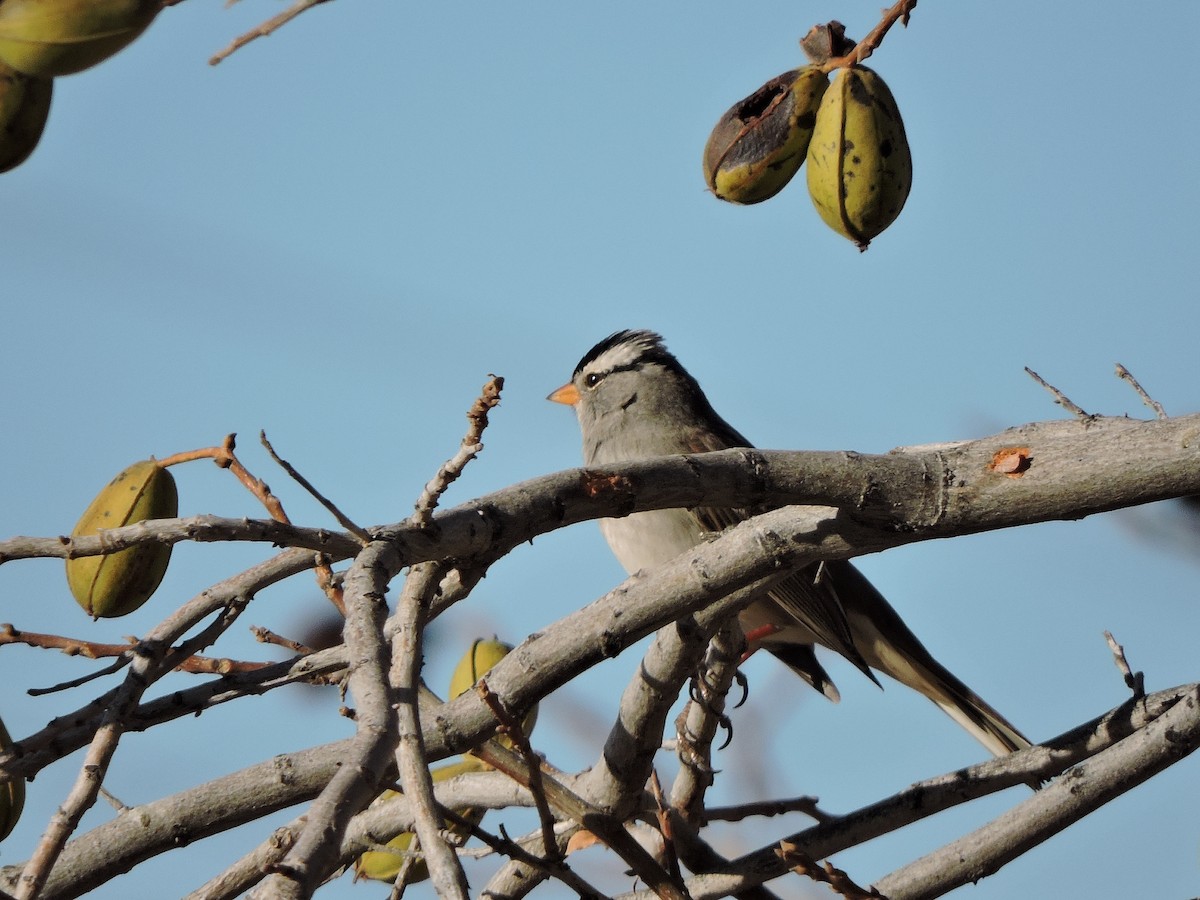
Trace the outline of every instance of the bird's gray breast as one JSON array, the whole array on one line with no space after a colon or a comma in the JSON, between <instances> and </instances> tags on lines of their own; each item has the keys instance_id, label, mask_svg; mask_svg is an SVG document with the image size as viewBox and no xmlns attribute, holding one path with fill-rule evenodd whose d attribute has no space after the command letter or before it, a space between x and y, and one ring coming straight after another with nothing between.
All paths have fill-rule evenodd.
<instances>
[{"instance_id":1,"label":"bird's gray breast","mask_svg":"<svg viewBox=\"0 0 1200 900\"><path fill-rule=\"evenodd\" d=\"M697 545L702 539L702 528L695 518L685 510L656 510L634 514L620 519L603 519L598 522L602 532L619 562L630 574L662 563Z\"/></svg>"}]
</instances>

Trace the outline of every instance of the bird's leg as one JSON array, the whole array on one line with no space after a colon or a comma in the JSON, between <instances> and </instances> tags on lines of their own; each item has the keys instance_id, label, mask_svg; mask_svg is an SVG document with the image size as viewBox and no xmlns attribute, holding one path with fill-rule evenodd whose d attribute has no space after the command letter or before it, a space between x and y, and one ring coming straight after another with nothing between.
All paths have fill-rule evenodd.
<instances>
[{"instance_id":1,"label":"bird's leg","mask_svg":"<svg viewBox=\"0 0 1200 900\"><path fill-rule=\"evenodd\" d=\"M676 721L677 740L676 748L681 764L680 773L671 791L672 806L683 811L685 816L703 802L704 791L712 784L716 771L711 764L712 743L718 727L728 732L721 749L732 740L732 723L725 713L726 695L735 681L744 686L744 679L737 670L745 646L743 631L734 617L712 639L700 671L692 679L689 690L690 700Z\"/></svg>"}]
</instances>

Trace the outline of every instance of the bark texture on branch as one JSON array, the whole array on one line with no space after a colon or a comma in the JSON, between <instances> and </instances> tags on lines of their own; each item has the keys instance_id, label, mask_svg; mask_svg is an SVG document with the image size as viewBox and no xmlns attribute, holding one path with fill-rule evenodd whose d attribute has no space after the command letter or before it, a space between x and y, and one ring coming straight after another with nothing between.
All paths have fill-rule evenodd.
<instances>
[{"instance_id":1,"label":"bark texture on branch","mask_svg":"<svg viewBox=\"0 0 1200 900\"><path fill-rule=\"evenodd\" d=\"M206 517L151 522L77 539L17 538L0 543L0 563L36 556L61 557L110 551L143 542L234 540L279 543L294 547L198 598L154 632L178 641L201 617L246 604L258 589L315 566L314 548L336 558L356 557L363 584L347 578L347 595L356 602L347 645L262 669L210 680L160 699L136 700L116 725L123 731L140 730L318 673L327 677L348 671L363 719L358 739L292 753L129 812L66 843L40 896L76 897L151 856L178 846L179 833L194 840L326 793L326 803L311 808L309 826L331 829L337 840L326 847L311 830L290 849L300 895L306 895L333 866L354 814L368 802L396 748L386 674L396 619L382 624L382 589L402 568L430 561L450 562L458 586L444 585L431 617L466 594L497 558L541 534L585 520L671 506L732 506L767 511L651 571L643 572L529 637L488 675L489 687L516 716L596 664L670 623L684 621L681 646L658 646L644 667L664 696L632 684L610 738L609 755L576 788L588 805L625 814L640 804L640 785L670 702L699 646L694 637L709 634L767 584L817 560L848 558L912 542L1059 519L1074 519L1112 509L1200 492L1200 415L1168 420L1090 419L1031 424L975 441L900 449L883 455L738 449L699 456L676 456L614 468L576 469L534 479L435 514L421 527L406 522L369 529L375 541L365 550L348 534L268 523ZM13 774L31 774L93 740L105 721L111 691L0 754L0 767ZM469 749L493 731L494 716L478 695L469 692L451 703L421 707L420 738L429 762ZM688 883L695 898L751 889L783 870L771 847ZM1051 774L1079 760L1041 746L980 768L976 776L992 787ZM899 827L876 810L870 824L849 816L794 837L814 859L861 839L881 822ZM922 809L960 801L978 787L956 783L923 787ZM180 645L198 649L225 626L219 624ZM999 864L1000 857L977 857L966 875ZM12 891L19 866L0 874L0 887ZM1136 763L1146 778L1169 760ZM335 775L346 759L358 760L356 774ZM1110 784L1093 795L1103 801L1114 788ZM156 665L152 682L170 669Z\"/></svg>"}]
</instances>

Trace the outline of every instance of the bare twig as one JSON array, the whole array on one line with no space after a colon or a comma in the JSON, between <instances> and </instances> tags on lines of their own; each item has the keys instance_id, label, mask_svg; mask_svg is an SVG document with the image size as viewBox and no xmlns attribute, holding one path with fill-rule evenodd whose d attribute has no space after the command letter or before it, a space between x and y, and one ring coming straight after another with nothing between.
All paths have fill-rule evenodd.
<instances>
[{"instance_id":1,"label":"bare twig","mask_svg":"<svg viewBox=\"0 0 1200 900\"><path fill-rule=\"evenodd\" d=\"M73 689L118 672L128 664L128 658L118 658L107 666L88 674L43 688L30 688L26 690L29 696L41 696Z\"/></svg>"},{"instance_id":2,"label":"bare twig","mask_svg":"<svg viewBox=\"0 0 1200 900\"><path fill-rule=\"evenodd\" d=\"M413 834L410 840L408 851L404 853L398 870L388 895L388 900L400 900L410 882L418 858L423 858L422 850L419 835Z\"/></svg>"},{"instance_id":3,"label":"bare twig","mask_svg":"<svg viewBox=\"0 0 1200 900\"><path fill-rule=\"evenodd\" d=\"M835 69L861 63L871 56L889 30L898 22L907 28L911 13L917 4L917 0L899 0L893 5L885 10L880 22L857 44L852 52L845 56L831 59L822 66L823 71L829 72Z\"/></svg>"},{"instance_id":4,"label":"bare twig","mask_svg":"<svg viewBox=\"0 0 1200 900\"><path fill-rule=\"evenodd\" d=\"M99 790L100 796L108 802L113 808L119 812L123 812L131 808L105 788L102 785Z\"/></svg>"},{"instance_id":5,"label":"bare twig","mask_svg":"<svg viewBox=\"0 0 1200 900\"><path fill-rule=\"evenodd\" d=\"M486 678L481 678L476 686L476 690L500 723L501 733L507 735L516 750L524 757L529 773L529 789L534 799L539 816L543 839L543 851L547 860L553 862L561 858L554 831L554 818L545 795L539 758L534 751L519 721L509 714L498 697L489 689Z\"/></svg>"},{"instance_id":6,"label":"bare twig","mask_svg":"<svg viewBox=\"0 0 1200 900\"><path fill-rule=\"evenodd\" d=\"M230 470L238 479L262 504L272 518L285 525L292 525L279 498L274 495L265 481L251 474L236 456L236 434L227 434L222 445L176 454L159 462L163 467L202 458L211 458L218 467ZM316 567L318 584L329 599L344 617L345 609L341 591L334 583L328 560L323 556L318 558ZM260 433L264 444L272 457L322 502L326 504L327 509L332 507L320 495L289 466L277 457L267 441L264 433ZM361 543L363 534L360 529L354 533ZM341 514L334 511L336 517Z\"/></svg>"},{"instance_id":7,"label":"bare twig","mask_svg":"<svg viewBox=\"0 0 1200 900\"><path fill-rule=\"evenodd\" d=\"M469 424L467 432L461 442L458 452L441 466L432 480L428 482L416 504L414 513L409 521L421 527L429 526L433 511L449 485L459 477L465 467L483 448L481 437L488 424L488 412L499 403L504 378L493 375L483 387L481 394L476 400L467 414Z\"/></svg>"},{"instance_id":8,"label":"bare twig","mask_svg":"<svg viewBox=\"0 0 1200 900\"><path fill-rule=\"evenodd\" d=\"M460 816L451 809L444 809L444 813L458 824L469 829L470 834L488 845L491 851L506 856L515 861L536 869L551 877L555 878L576 892L579 897L588 900L603 900L605 895L588 883L563 862L560 855L556 852L553 858L547 859L527 851L520 843L509 838L502 828L500 836L493 835L473 822Z\"/></svg>"},{"instance_id":9,"label":"bare twig","mask_svg":"<svg viewBox=\"0 0 1200 900\"><path fill-rule=\"evenodd\" d=\"M782 840L776 852L783 861L796 874L827 884L832 890L848 900L877 900L883 896L876 889L865 890L856 883L842 870L835 867L828 861L822 866L804 852L798 845Z\"/></svg>"},{"instance_id":10,"label":"bare twig","mask_svg":"<svg viewBox=\"0 0 1200 900\"><path fill-rule=\"evenodd\" d=\"M215 66L245 45L259 38L268 36L281 27L307 10L327 0L298 0L292 6L235 39L227 47L210 58L209 64Z\"/></svg>"},{"instance_id":11,"label":"bare twig","mask_svg":"<svg viewBox=\"0 0 1200 900\"><path fill-rule=\"evenodd\" d=\"M1088 421L1094 418L1073 402L1061 391L1044 380L1037 372L1026 366L1024 371L1054 397L1055 402L1082 420Z\"/></svg>"},{"instance_id":12,"label":"bare twig","mask_svg":"<svg viewBox=\"0 0 1200 900\"><path fill-rule=\"evenodd\" d=\"M283 647L299 654L308 654L315 651L309 647L298 641L284 637L262 626L252 626L250 630L259 642Z\"/></svg>"},{"instance_id":13,"label":"bare twig","mask_svg":"<svg viewBox=\"0 0 1200 900\"><path fill-rule=\"evenodd\" d=\"M1134 376L1122 365L1119 362L1116 366L1116 374L1121 378L1130 384L1145 404L1154 411L1157 417L1161 420L1165 420L1169 418L1163 406L1151 397L1143 388Z\"/></svg>"},{"instance_id":14,"label":"bare twig","mask_svg":"<svg viewBox=\"0 0 1200 900\"><path fill-rule=\"evenodd\" d=\"M664 900L687 900L687 895L662 867L626 830L621 820L605 812L546 772L543 764L540 774L547 799L552 806L568 818L585 827L622 858L656 895ZM520 755L493 740L489 740L471 752L487 763L528 788L531 780L530 768Z\"/></svg>"},{"instance_id":15,"label":"bare twig","mask_svg":"<svg viewBox=\"0 0 1200 900\"><path fill-rule=\"evenodd\" d=\"M663 852L666 858L670 875L678 881L682 881L682 871L680 866L679 857L674 838L671 812L668 801L662 787L657 771L652 771L649 781L651 795L655 804L655 815L657 826L663 840Z\"/></svg>"},{"instance_id":16,"label":"bare twig","mask_svg":"<svg viewBox=\"0 0 1200 900\"><path fill-rule=\"evenodd\" d=\"M264 431L260 431L260 441L273 460L282 468L329 512L348 531L356 537L364 546L372 540L370 534L344 515L337 506L320 492L287 461L279 456L268 439Z\"/></svg>"},{"instance_id":17,"label":"bare twig","mask_svg":"<svg viewBox=\"0 0 1200 900\"><path fill-rule=\"evenodd\" d=\"M116 671L128 664L128 658L140 647L140 642L135 639L125 644L105 644L56 635L23 631L15 628L9 623L0 624L0 645L14 643L46 649L57 649L69 656L83 656L90 659L122 657L121 661L97 673L49 688L32 689L28 692L32 695L41 695L77 686L102 675ZM175 667L175 671L206 674L226 674L253 671L272 664L263 662L239 661L195 655L183 660Z\"/></svg>"},{"instance_id":18,"label":"bare twig","mask_svg":"<svg viewBox=\"0 0 1200 900\"><path fill-rule=\"evenodd\" d=\"M1104 635L1114 658L1115 663L1123 678L1126 685L1131 691L1135 700L1140 700L1145 697L1144 672L1133 672L1126 658L1123 646L1117 643L1113 635L1105 629Z\"/></svg>"},{"instance_id":19,"label":"bare twig","mask_svg":"<svg viewBox=\"0 0 1200 900\"><path fill-rule=\"evenodd\" d=\"M831 822L837 817L823 811L817 806L818 798L812 797L798 797L773 801L753 802L730 807L711 807L703 810L700 824L707 824L718 821L732 822L758 816L771 817L796 812L801 812L818 822Z\"/></svg>"}]
</instances>

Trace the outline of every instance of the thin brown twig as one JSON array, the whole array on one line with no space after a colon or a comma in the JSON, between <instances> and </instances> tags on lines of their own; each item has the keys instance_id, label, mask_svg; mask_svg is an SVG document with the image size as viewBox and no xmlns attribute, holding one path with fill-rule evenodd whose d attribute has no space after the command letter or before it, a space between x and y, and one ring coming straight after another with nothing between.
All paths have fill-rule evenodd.
<instances>
[{"instance_id":1,"label":"thin brown twig","mask_svg":"<svg viewBox=\"0 0 1200 900\"><path fill-rule=\"evenodd\" d=\"M1148 394L1133 375L1121 364L1116 363L1116 374L1131 385L1145 404L1152 409L1160 420L1168 419L1169 417L1162 405Z\"/></svg>"},{"instance_id":2,"label":"thin brown twig","mask_svg":"<svg viewBox=\"0 0 1200 900\"><path fill-rule=\"evenodd\" d=\"M490 689L485 678L481 678L475 688L500 725L500 732L508 736L514 747L524 757L529 773L529 790L533 797L541 825L544 852L547 859L556 860L561 858L554 832L554 818L545 794L539 757L535 753L519 721L509 714L497 696Z\"/></svg>"},{"instance_id":3,"label":"thin brown twig","mask_svg":"<svg viewBox=\"0 0 1200 900\"><path fill-rule=\"evenodd\" d=\"M250 631L258 642L284 647L298 654L308 654L314 652L314 649L298 641L280 635L262 626L251 626Z\"/></svg>"},{"instance_id":4,"label":"thin brown twig","mask_svg":"<svg viewBox=\"0 0 1200 900\"><path fill-rule=\"evenodd\" d=\"M801 849L799 845L785 841L781 841L776 853L796 874L827 884L832 890L848 900L877 900L883 896L875 888L865 889L857 884L842 870L835 867L826 860L823 867Z\"/></svg>"},{"instance_id":5,"label":"thin brown twig","mask_svg":"<svg viewBox=\"0 0 1200 900\"><path fill-rule=\"evenodd\" d=\"M660 779L656 770L652 770L649 783L651 795L655 802L655 810L658 829L662 837L664 853L666 858L670 875L677 880L682 881L682 872L673 833L672 822L669 803L664 793Z\"/></svg>"},{"instance_id":6,"label":"thin brown twig","mask_svg":"<svg viewBox=\"0 0 1200 900\"><path fill-rule=\"evenodd\" d=\"M907 28L912 10L917 6L917 0L900 0L885 10L879 23L855 46L854 50L847 55L830 59L822 66L822 70L828 73L835 69L859 64L869 58L882 42L889 30L898 22Z\"/></svg>"},{"instance_id":7,"label":"thin brown twig","mask_svg":"<svg viewBox=\"0 0 1200 900\"><path fill-rule=\"evenodd\" d=\"M231 433L226 436L221 445L178 453L159 461L160 466L166 467L203 458L211 458L219 468L229 469L238 479L263 505L274 520L287 524L292 524L285 512L279 499L272 494L268 485L262 480L252 475L236 457L236 433Z\"/></svg>"},{"instance_id":8,"label":"thin brown twig","mask_svg":"<svg viewBox=\"0 0 1200 900\"><path fill-rule=\"evenodd\" d=\"M91 659L126 657L141 645L135 638L124 644L106 644L57 635L23 631L15 628L9 623L2 623L0 627L0 644L18 644L45 649L56 649L70 656L81 656ZM240 661L196 655L190 657L177 665L175 671L205 674L226 674L255 671L274 663ZM75 682L66 682L52 689L33 689L40 694L49 693L55 690L78 686ZM90 675L79 684L92 679L96 676Z\"/></svg>"},{"instance_id":9,"label":"thin brown twig","mask_svg":"<svg viewBox=\"0 0 1200 900\"><path fill-rule=\"evenodd\" d=\"M236 433L227 434L220 446L199 449L175 454L159 462L164 467L203 458L211 458L219 468L229 469L237 478L260 502L274 520L287 525L293 524L287 515L279 498L274 495L265 481L253 475L236 457ZM318 585L340 614L345 615L345 604L340 587L336 586L332 570L323 555L318 555L315 574ZM284 466L289 469L274 453L263 433L263 441L271 455ZM294 477L312 493L312 488L292 470ZM355 536L361 540L362 535L356 532ZM313 495L323 500L317 493Z\"/></svg>"},{"instance_id":10,"label":"thin brown twig","mask_svg":"<svg viewBox=\"0 0 1200 900\"><path fill-rule=\"evenodd\" d=\"M1044 380L1038 373L1027 366L1023 368L1025 372L1052 395L1056 403L1082 420L1089 421L1094 418L1071 400L1061 391Z\"/></svg>"},{"instance_id":11,"label":"thin brown twig","mask_svg":"<svg viewBox=\"0 0 1200 900\"><path fill-rule=\"evenodd\" d=\"M245 45L259 38L267 36L305 11L327 0L298 0L293 5L283 12L274 16L232 41L227 47L210 58L209 64L215 66Z\"/></svg>"},{"instance_id":12,"label":"thin brown twig","mask_svg":"<svg viewBox=\"0 0 1200 900\"><path fill-rule=\"evenodd\" d=\"M287 461L279 456L268 439L264 431L260 431L260 441L273 460L282 468L332 515L343 527L357 538L362 545L368 544L372 539L370 534L343 514L338 507L322 494L302 475Z\"/></svg>"}]
</instances>

